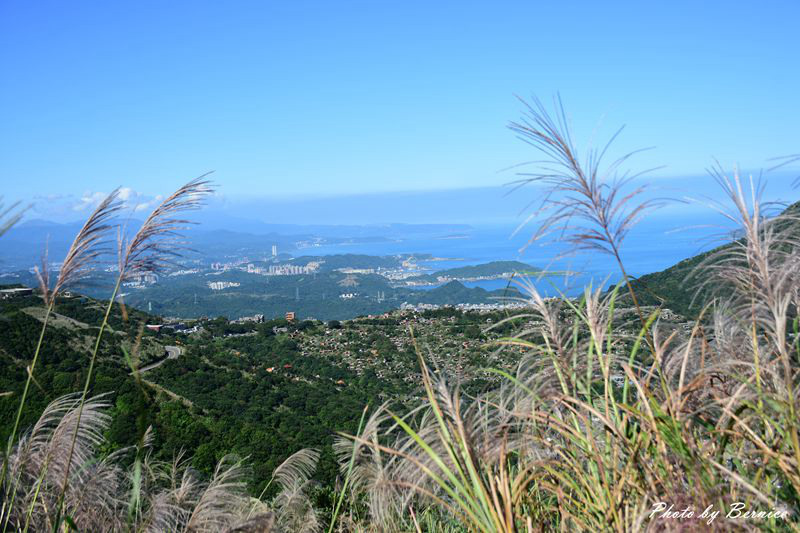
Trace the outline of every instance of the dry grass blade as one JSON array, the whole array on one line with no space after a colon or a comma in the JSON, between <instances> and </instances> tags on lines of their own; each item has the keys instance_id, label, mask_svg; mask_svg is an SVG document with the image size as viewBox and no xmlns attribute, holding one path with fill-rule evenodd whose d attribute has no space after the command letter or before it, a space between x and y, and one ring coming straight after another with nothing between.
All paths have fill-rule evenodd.
<instances>
[{"instance_id":1,"label":"dry grass blade","mask_svg":"<svg viewBox=\"0 0 800 533\"><path fill-rule=\"evenodd\" d=\"M87 220L74 240L62 264L58 279L51 292L50 287L49 271L45 260L38 277L44 299L47 307L43 323L31 362L12 431L9 440L7 455L16 437L23 410L26 404L29 389L38 360L49 318L54 306L56 297L61 289L85 275L96 260L103 252L103 244L106 233L111 228L110 221L122 206L118 199L118 190L114 190L98 205ZM7 459L4 459L0 483L6 478Z\"/></svg>"},{"instance_id":2,"label":"dry grass blade","mask_svg":"<svg viewBox=\"0 0 800 533\"><path fill-rule=\"evenodd\" d=\"M536 219L540 225L528 244L554 233L558 241L569 244L566 254L580 250L598 251L613 256L618 266L642 325L645 319L621 256L621 246L630 231L647 212L662 205L664 200L644 199L645 186L630 187L631 181L646 172L634 174L620 169L636 152L631 152L605 165L604 159L612 143L620 133L621 128L601 150L590 149L582 161L573 143L561 99L557 97L552 115L537 98L532 104L523 102L527 111L519 122L513 122L508 126L522 140L540 151L546 159L537 162L539 170L520 174L521 178L517 183L518 187L528 183L544 185L545 189L539 209L529 216L528 221ZM648 344L653 344L648 334Z\"/></svg>"},{"instance_id":3,"label":"dry grass blade","mask_svg":"<svg viewBox=\"0 0 800 533\"><path fill-rule=\"evenodd\" d=\"M246 486L243 480L244 473L241 462L228 455L220 461L211 480L201 493L190 515L185 528L185 532L222 531L231 526L238 520L246 502L245 491Z\"/></svg>"},{"instance_id":4,"label":"dry grass blade","mask_svg":"<svg viewBox=\"0 0 800 533\"><path fill-rule=\"evenodd\" d=\"M543 184L545 189L540 207L529 219L544 217L540 227L531 239L531 243L551 233L556 233L559 239L572 245L572 250L581 249L597 250L615 255L629 231L647 211L661 205L659 201L641 199L647 187L641 186L623 192L632 179L642 174L631 175L619 169L635 152L629 153L604 166L604 157L619 132L600 150L589 150L583 162L573 144L562 102L557 98L554 115L550 113L538 99L531 104L523 101L526 111L520 121L510 123L509 127L522 140L541 152L546 159L536 162L540 170L518 174L522 177L515 184L519 186L530 183Z\"/></svg>"},{"instance_id":5,"label":"dry grass blade","mask_svg":"<svg viewBox=\"0 0 800 533\"><path fill-rule=\"evenodd\" d=\"M770 171L776 170L800 161L800 154L787 155L789 156L778 157L771 159L774 161L779 161L781 162L768 169ZM794 185L796 186L800 186L800 176L795 178Z\"/></svg>"},{"instance_id":6,"label":"dry grass blade","mask_svg":"<svg viewBox=\"0 0 800 533\"><path fill-rule=\"evenodd\" d=\"M141 227L128 242L119 241L120 273L123 278L146 272L156 272L172 264L174 259L180 256L181 252L189 249L178 233L192 222L179 217L183 213L200 208L203 204L205 197L213 192L212 184L206 177L208 173L189 182L177 190L152 211Z\"/></svg>"},{"instance_id":7,"label":"dry grass blade","mask_svg":"<svg viewBox=\"0 0 800 533\"><path fill-rule=\"evenodd\" d=\"M272 479L282 488L288 487L295 484L299 481L304 482L312 476L316 468L319 457L319 451L312 449L301 449L290 456L279 465L273 472Z\"/></svg>"},{"instance_id":8,"label":"dry grass blade","mask_svg":"<svg viewBox=\"0 0 800 533\"><path fill-rule=\"evenodd\" d=\"M2 200L2 196L0 196L0 238L17 223L20 221L25 212L30 206L22 207L20 202L16 202L6 207L5 206Z\"/></svg>"},{"instance_id":9,"label":"dry grass blade","mask_svg":"<svg viewBox=\"0 0 800 533\"><path fill-rule=\"evenodd\" d=\"M123 206L118 199L119 188L109 194L95 209L84 224L74 240L62 264L57 281L49 297L54 299L61 289L79 280L89 272L91 267L101 255L110 251L105 245L106 234L113 226L110 222ZM42 272L45 284L48 275L46 269Z\"/></svg>"},{"instance_id":10,"label":"dry grass blade","mask_svg":"<svg viewBox=\"0 0 800 533\"><path fill-rule=\"evenodd\" d=\"M168 263L168 258L178 256L184 247L178 239L178 231L190 222L176 217L179 213L199 208L202 204L205 196L211 192L210 182L202 176L184 185L158 205L148 217L140 229L126 245L120 238L119 243L119 273L113 290L106 307L105 314L96 338L84 384L81 402L78 412L78 419L80 423L83 402L87 397L92 380L99 347L112 309L123 280L128 276L138 273L157 270ZM59 507L63 504L63 495L69 483L69 472L71 464L72 451L70 450ZM73 437L73 442L77 437L77 431Z\"/></svg>"},{"instance_id":11,"label":"dry grass blade","mask_svg":"<svg viewBox=\"0 0 800 533\"><path fill-rule=\"evenodd\" d=\"M315 532L321 530L322 525L308 495L308 489L311 484L310 478L316 469L319 456L319 451L312 449L302 449L290 456L279 465L273 473L270 483L276 482L279 488L277 495L272 499L271 505L276 513L278 523L288 531L298 531Z\"/></svg>"}]
</instances>

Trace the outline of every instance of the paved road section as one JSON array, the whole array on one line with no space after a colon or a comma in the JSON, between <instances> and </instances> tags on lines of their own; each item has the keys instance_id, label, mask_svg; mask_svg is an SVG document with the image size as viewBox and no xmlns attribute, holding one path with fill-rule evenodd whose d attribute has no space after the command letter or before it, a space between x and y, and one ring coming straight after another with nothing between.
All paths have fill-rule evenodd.
<instances>
[{"instance_id":1,"label":"paved road section","mask_svg":"<svg viewBox=\"0 0 800 533\"><path fill-rule=\"evenodd\" d=\"M182 353L182 348L178 346L165 346L166 356L162 359L139 369L139 373L143 373L158 367L166 361L172 359L177 359Z\"/></svg>"}]
</instances>

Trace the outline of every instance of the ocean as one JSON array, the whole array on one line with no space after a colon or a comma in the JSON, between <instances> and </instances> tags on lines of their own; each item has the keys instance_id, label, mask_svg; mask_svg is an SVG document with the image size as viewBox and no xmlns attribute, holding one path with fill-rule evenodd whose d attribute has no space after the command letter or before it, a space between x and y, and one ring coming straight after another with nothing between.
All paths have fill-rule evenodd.
<instances>
[{"instance_id":1,"label":"ocean","mask_svg":"<svg viewBox=\"0 0 800 533\"><path fill-rule=\"evenodd\" d=\"M600 251L581 251L566 256L567 247L554 241L528 243L535 229L532 225L518 230L516 225L508 224L478 225L464 235L452 236L429 236L384 242L321 246L298 250L297 255L365 254L370 255L389 255L419 253L431 254L440 260L425 262L425 266L433 271L500 260L514 260L559 273L570 272L569 277L560 274L532 281L541 292L552 295L560 291L573 295L589 283L606 286L619 280L619 270L613 257ZM722 244L721 235L727 234L715 222L715 217L694 212L689 214L661 214L645 219L628 234L623 243L621 254L627 270L633 277L665 269L682 260ZM489 290L506 288L507 280L483 280L464 284Z\"/></svg>"}]
</instances>

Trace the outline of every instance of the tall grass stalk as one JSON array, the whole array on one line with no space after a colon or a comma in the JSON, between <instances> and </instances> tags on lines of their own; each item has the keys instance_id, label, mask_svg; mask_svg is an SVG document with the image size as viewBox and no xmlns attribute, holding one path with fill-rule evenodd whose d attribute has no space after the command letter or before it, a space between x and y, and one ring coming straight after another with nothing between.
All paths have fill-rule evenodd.
<instances>
[{"instance_id":1,"label":"tall grass stalk","mask_svg":"<svg viewBox=\"0 0 800 533\"><path fill-rule=\"evenodd\" d=\"M84 406L92 380L93 373L103 334L107 326L109 317L123 281L134 275L158 271L179 256L181 250L186 248L181 241L177 240L178 232L191 222L187 220L175 217L186 211L197 209L201 206L205 196L211 193L210 181L206 180L205 175L191 181L177 190L156 207L129 241L125 242L120 238L118 272L114 288L108 301L100 328L95 341L77 413L77 422L68 454L62 487L58 502L58 512L54 527L54 532L59 525L65 494L67 490L74 451Z\"/></svg>"},{"instance_id":2,"label":"tall grass stalk","mask_svg":"<svg viewBox=\"0 0 800 533\"><path fill-rule=\"evenodd\" d=\"M45 304L45 313L42 325L30 364L27 368L27 377L6 448L0 480L1 487L7 475L9 457L19 429L19 425L26 405L31 384L38 361L44 338L57 298L63 289L86 275L96 260L103 252L106 233L112 227L109 223L122 206L117 200L119 190L114 190L93 211L73 241L62 264L55 286L50 287L49 267L45 259L42 264L42 268L38 273L40 288ZM9 495L6 491L6 502ZM13 498L9 505L13 505Z\"/></svg>"},{"instance_id":3,"label":"tall grass stalk","mask_svg":"<svg viewBox=\"0 0 800 533\"><path fill-rule=\"evenodd\" d=\"M349 488L353 474L357 452L357 448L354 444L346 470L344 473L344 480L336 501L334 508L332 512L331 519L327 533L333 533L334 528L343 502ZM357 429L356 435L360 435L364 425L365 418L369 408L368 404L362 412ZM346 437L346 434L339 433L340 435Z\"/></svg>"},{"instance_id":4,"label":"tall grass stalk","mask_svg":"<svg viewBox=\"0 0 800 533\"><path fill-rule=\"evenodd\" d=\"M632 181L651 170L635 173L621 169L636 152L630 152L607 164L605 159L610 147L622 130L617 131L600 150L590 149L582 160L574 144L561 99L557 98L551 114L538 98L531 104L521 100L526 110L519 122L511 122L508 127L522 140L536 149L544 156L544 160L536 162L538 170L518 173L522 178L515 183L517 187L527 184L539 184L544 186L540 207L528 217L528 222L535 220L540 225L530 239L529 244L553 233L558 241L569 245L568 253L579 250L594 251L610 255L614 258L642 325L646 320L621 255L621 247L629 232L645 214L662 205L662 200L644 199L645 186L628 187Z\"/></svg>"},{"instance_id":5,"label":"tall grass stalk","mask_svg":"<svg viewBox=\"0 0 800 533\"><path fill-rule=\"evenodd\" d=\"M0 195L0 238L22 219L23 215L31 206L22 206L21 202L15 202L10 205L6 206L3 201L3 197Z\"/></svg>"},{"instance_id":6,"label":"tall grass stalk","mask_svg":"<svg viewBox=\"0 0 800 533\"><path fill-rule=\"evenodd\" d=\"M621 307L618 296L626 279L608 294L589 285L580 298L544 298L532 283L520 285L527 294L528 309L511 319L528 324L516 335L499 343L529 350L514 373L498 370L490 371L504 378L499 387L465 399L456 385L429 369L417 348L424 394L417 407L403 415L387 410L387 421L350 438L353 444L373 451L371 460L361 452L354 470L359 478L379 477L384 485L359 483L370 507L372 520L383 531L414 529L420 522L404 523L392 509L435 509L469 531L502 532L531 530L630 531L683 527L653 518L652 509L660 502L670 502L677 509L727 509L733 501L780 511L800 506L800 455L798 418L800 305L800 221L791 212L769 220L762 216L756 195L747 200L737 179L720 181L734 208L733 218L742 228L742 239L710 256L695 279L707 278L719 291L716 299L706 302L699 319L683 329L668 323L661 309ZM772 516L757 526L769 530L797 530L795 514L786 519ZM725 531L742 526L723 512L711 527ZM645 321L632 329L630 316L641 312Z\"/></svg>"}]
</instances>

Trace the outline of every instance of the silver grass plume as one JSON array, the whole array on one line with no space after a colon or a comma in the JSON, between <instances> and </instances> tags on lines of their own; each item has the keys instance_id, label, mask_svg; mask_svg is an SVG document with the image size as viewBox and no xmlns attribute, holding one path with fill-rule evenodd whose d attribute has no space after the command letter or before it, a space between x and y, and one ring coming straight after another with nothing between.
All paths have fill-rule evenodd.
<instances>
[{"instance_id":1,"label":"silver grass plume","mask_svg":"<svg viewBox=\"0 0 800 533\"><path fill-rule=\"evenodd\" d=\"M396 456L383 450L380 445L385 439L386 426L393 427L387 404L383 404L372 412L355 438L340 434L334 442L334 451L338 458L342 475L349 478L349 496L354 500L361 494L365 495L371 523L387 531L393 531L397 528L412 492L401 487L395 482L399 480L397 474L399 461Z\"/></svg>"},{"instance_id":2,"label":"silver grass plume","mask_svg":"<svg viewBox=\"0 0 800 533\"><path fill-rule=\"evenodd\" d=\"M46 307L46 313L33 356L28 369L28 376L21 396L18 410L8 443L0 477L0 485L6 479L10 446L14 443L25 404L38 360L49 318L60 290L87 274L97 259L103 252L106 233L111 227L110 222L122 206L118 199L118 190L114 190L98 205L84 224L71 245L64 260L54 287L50 291L50 277L47 262L43 261L42 270L37 272L39 282Z\"/></svg>"},{"instance_id":3,"label":"silver grass plume","mask_svg":"<svg viewBox=\"0 0 800 533\"><path fill-rule=\"evenodd\" d=\"M319 457L319 451L312 449L301 449L282 462L274 471L272 478L280 490L272 500L270 505L276 514L276 521L279 526L291 531L314 533L321 530L322 525L318 515L308 495L308 491L312 484L310 478L315 470Z\"/></svg>"},{"instance_id":4,"label":"silver grass plume","mask_svg":"<svg viewBox=\"0 0 800 533\"><path fill-rule=\"evenodd\" d=\"M119 272L122 279L146 272L157 272L168 266L185 251L189 250L186 242L181 237L179 232L193 222L180 217L182 213L198 209L202 206L206 196L213 192L212 181L205 179L209 172L187 183L168 197L151 212L138 231L127 241L120 237L119 244Z\"/></svg>"},{"instance_id":5,"label":"silver grass plume","mask_svg":"<svg viewBox=\"0 0 800 533\"><path fill-rule=\"evenodd\" d=\"M555 113L551 115L539 99L530 104L520 99L525 107L525 113L519 122L511 122L508 127L522 140L542 153L544 160L535 162L540 169L519 174L522 178L516 182L517 188L527 184L539 184L544 186L543 198L537 210L529 216L527 223L536 218L540 226L530 239L528 245L550 234L556 234L556 240L570 245L566 253L582 250L597 251L610 255L614 258L643 327L645 319L621 256L621 247L629 232L647 212L661 206L665 201L642 198L647 186L630 187L631 181L649 171L634 173L621 168L637 151L629 153L607 164L603 161L610 146L622 130L618 130L602 149L590 149L582 162L574 145L561 99L557 97L554 105ZM652 343L648 335L648 345Z\"/></svg>"},{"instance_id":6,"label":"silver grass plume","mask_svg":"<svg viewBox=\"0 0 800 533\"><path fill-rule=\"evenodd\" d=\"M279 487L287 487L299 480L305 481L313 475L320 455L318 450L312 449L301 449L290 456L286 459L273 471L272 480L277 483Z\"/></svg>"},{"instance_id":7,"label":"silver grass plume","mask_svg":"<svg viewBox=\"0 0 800 533\"><path fill-rule=\"evenodd\" d=\"M526 184L541 184L546 187L539 209L529 217L529 221L541 215L545 217L530 243L550 233L556 233L559 239L572 245L573 250L586 249L617 255L626 235L647 211L661 205L658 201L640 199L647 187L639 186L626 193L622 191L630 181L644 173L621 172L622 165L637 152L631 152L605 165L604 158L610 146L622 130L617 131L601 150L589 150L584 161L581 160L572 140L560 96L555 103L555 112L552 116L538 98L530 104L520 99L525 107L525 113L519 122L511 122L508 127L522 140L542 153L546 159L537 162L540 170L520 173L521 179L513 183L519 187Z\"/></svg>"},{"instance_id":8,"label":"silver grass plume","mask_svg":"<svg viewBox=\"0 0 800 533\"><path fill-rule=\"evenodd\" d=\"M29 522L34 531L52 527L53 515L67 466L67 458L76 428L80 395L73 394L58 399L50 404L30 431L19 440L9 459L9 476L6 482L11 486L15 504L10 511L10 523L23 524ZM121 485L121 472L114 463L114 457L101 461L96 460L96 454L103 441L103 434L110 422L110 416L105 412L109 405L104 397L96 397L85 402L72 457L82 468L72 470L69 489L65 495L65 508L77 522L114 526L119 505L117 488Z\"/></svg>"},{"instance_id":9,"label":"silver grass plume","mask_svg":"<svg viewBox=\"0 0 800 533\"><path fill-rule=\"evenodd\" d=\"M695 275L699 277L700 268L713 274L704 278L697 289L711 289L713 295L722 296L720 290L733 290L734 298L727 297L726 307L740 320L747 322L755 319L757 327L765 332L774 350L783 357L787 357L789 327L792 309L797 309L800 280L800 218L794 213L787 212L771 218L765 214L765 205L760 201L761 188L750 177L749 184L749 194L744 192L741 179L736 172L732 178L725 175L720 168L711 171L733 207L732 211L717 207L718 211L740 228L741 237L729 245L718 249L696 268Z\"/></svg>"},{"instance_id":10,"label":"silver grass plume","mask_svg":"<svg viewBox=\"0 0 800 533\"><path fill-rule=\"evenodd\" d=\"M2 200L2 196L0 196L0 238L17 223L20 221L25 212L30 207L21 207L21 202L16 202L6 207Z\"/></svg>"},{"instance_id":11,"label":"silver grass plume","mask_svg":"<svg viewBox=\"0 0 800 533\"><path fill-rule=\"evenodd\" d=\"M729 211L717 206L718 211L740 228L740 237L732 243L715 251L702 265L712 273L701 286L717 296L721 303L718 308L725 311L724 317L716 317L716 323L729 326L710 341L711 347L718 352L730 350L719 367L728 384L719 402L722 413L718 422L719 428L728 425L750 437L755 461L771 460L777 456L780 469L795 488L800 486L800 375L797 370L797 347L796 330L800 300L800 218L794 208L773 217L767 216L760 196L762 189L750 178L747 193L737 172L729 178L718 168L713 173L733 207ZM736 413L744 405L756 405L755 413L741 416ZM781 435L779 444L766 446L773 434ZM729 330L739 331L733 336Z\"/></svg>"},{"instance_id":12,"label":"silver grass plume","mask_svg":"<svg viewBox=\"0 0 800 533\"><path fill-rule=\"evenodd\" d=\"M83 389L82 400L87 397L100 344L111 311L122 283L126 278L137 273L157 271L169 263L169 258L179 256L181 251L186 249L186 245L179 238L179 232L189 221L176 217L181 213L199 208L202 204L205 196L212 192L209 181L204 179L205 175L192 180L169 196L154 209L130 241L126 241L120 236L118 243L119 272L114 289L106 307L105 314L95 341ZM69 482L70 459L68 459L64 482L64 491ZM77 414L80 422L81 411L80 406Z\"/></svg>"},{"instance_id":13,"label":"silver grass plume","mask_svg":"<svg viewBox=\"0 0 800 533\"><path fill-rule=\"evenodd\" d=\"M203 489L195 501L190 515L183 530L187 533L207 531L221 531L231 526L238 520L247 501L245 494L244 470L240 461L232 456L226 456L218 464L211 480Z\"/></svg>"},{"instance_id":14,"label":"silver grass plume","mask_svg":"<svg viewBox=\"0 0 800 533\"><path fill-rule=\"evenodd\" d=\"M136 531L154 533L166 531L184 532L223 531L241 522L250 502L245 493L244 472L241 462L229 455L220 461L211 480L203 481L180 456L169 462L155 461L145 453L138 475L126 459L133 449L125 448L104 457L99 454L105 442L103 435L111 420L106 397L96 397L83 402L79 394L71 394L51 402L31 430L20 439L10 455L7 494L15 502L4 510L3 523L16 530L44 531L53 529L57 518L58 502L62 495L63 476L68 467L70 450L72 454L68 488L63 495L63 512L69 515L81 531ZM138 501L135 512L131 513L130 502L133 490ZM73 446L73 437L81 404L80 426ZM150 434L148 430L140 448L149 448Z\"/></svg>"},{"instance_id":15,"label":"silver grass plume","mask_svg":"<svg viewBox=\"0 0 800 533\"><path fill-rule=\"evenodd\" d=\"M109 250L103 246L106 233L113 227L109 223L121 208L123 204L117 200L119 190L117 189L109 194L97 207L79 232L69 250L60 270L57 282L53 291L55 296L61 288L82 278L89 271L89 267L96 261L99 256Z\"/></svg>"},{"instance_id":16,"label":"silver grass plume","mask_svg":"<svg viewBox=\"0 0 800 533\"><path fill-rule=\"evenodd\" d=\"M63 288L78 281L87 275L100 256L110 251L106 244L106 237L109 230L113 227L112 220L118 213L122 207L122 203L118 199L119 189L115 189L98 205L86 221L74 239L64 259L55 284L50 291L50 275L45 252L45 256L42 261L42 268L37 273L41 290L47 304L53 301Z\"/></svg>"},{"instance_id":17,"label":"silver grass plume","mask_svg":"<svg viewBox=\"0 0 800 533\"><path fill-rule=\"evenodd\" d=\"M179 531L189 516L192 500L191 495L199 489L199 481L190 473L180 454L170 462L155 461L148 453L142 462L141 478L137 486L131 482L131 489L138 491L137 499L141 502L141 506L131 519L135 530L156 533L160 531Z\"/></svg>"}]
</instances>

